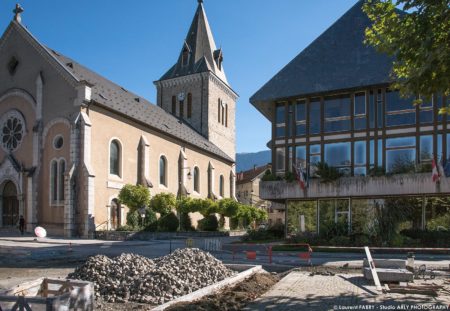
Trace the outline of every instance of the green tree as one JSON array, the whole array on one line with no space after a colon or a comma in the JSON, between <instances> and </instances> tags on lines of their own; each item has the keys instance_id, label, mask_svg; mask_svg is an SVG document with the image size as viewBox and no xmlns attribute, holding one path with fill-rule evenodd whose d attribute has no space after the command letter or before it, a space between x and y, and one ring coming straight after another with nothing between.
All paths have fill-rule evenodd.
<instances>
[{"instance_id":1,"label":"green tree","mask_svg":"<svg viewBox=\"0 0 450 311\"><path fill-rule=\"evenodd\" d=\"M148 205L150 201L150 192L148 188L144 186L140 185L136 185L126 184L121 190L118 197L121 203L126 205L132 213L138 209Z\"/></svg>"},{"instance_id":2,"label":"green tree","mask_svg":"<svg viewBox=\"0 0 450 311\"><path fill-rule=\"evenodd\" d=\"M385 53L395 58L393 64L391 75L395 82L393 86L398 89L403 97L412 96L428 98L437 93L450 95L450 13L448 0L368 0L363 6L364 11L373 23L365 32L366 36L365 42L375 47L377 51ZM395 6L401 6L408 14L400 12ZM415 103L421 103L420 99Z\"/></svg>"},{"instance_id":3,"label":"green tree","mask_svg":"<svg viewBox=\"0 0 450 311\"><path fill-rule=\"evenodd\" d=\"M169 214L172 210L176 208L177 203L175 195L171 193L159 193L152 198L150 204L151 209L156 212L161 214L161 216L163 216Z\"/></svg>"}]
</instances>

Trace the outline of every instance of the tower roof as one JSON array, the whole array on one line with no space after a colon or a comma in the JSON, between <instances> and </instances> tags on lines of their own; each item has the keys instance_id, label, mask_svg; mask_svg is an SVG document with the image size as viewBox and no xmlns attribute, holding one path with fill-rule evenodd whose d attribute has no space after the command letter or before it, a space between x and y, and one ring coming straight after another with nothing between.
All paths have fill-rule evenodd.
<instances>
[{"instance_id":1,"label":"tower roof","mask_svg":"<svg viewBox=\"0 0 450 311\"><path fill-rule=\"evenodd\" d=\"M269 103L274 100L295 96L301 96L387 83L392 82L390 75L393 59L385 54L379 53L372 47L364 44L365 28L371 26L371 22L362 9L364 1L360 0L331 26L299 54L250 98L251 103L269 119L274 111L269 111Z\"/></svg>"},{"instance_id":2,"label":"tower roof","mask_svg":"<svg viewBox=\"0 0 450 311\"><path fill-rule=\"evenodd\" d=\"M228 84L224 70L220 63L222 60L222 51L217 49L214 40L205 11L203 5L203 1L198 1L198 6L193 20L182 47L177 63L162 76L159 80L165 80L187 75L204 72L212 72L225 83ZM187 55L187 59L183 60L183 54Z\"/></svg>"}]
</instances>

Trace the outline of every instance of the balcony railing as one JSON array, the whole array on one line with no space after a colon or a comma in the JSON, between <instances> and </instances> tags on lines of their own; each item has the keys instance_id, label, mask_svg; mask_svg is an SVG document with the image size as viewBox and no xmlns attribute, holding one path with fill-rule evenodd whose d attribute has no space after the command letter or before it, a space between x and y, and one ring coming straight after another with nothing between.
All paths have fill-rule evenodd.
<instances>
[{"instance_id":1,"label":"balcony railing","mask_svg":"<svg viewBox=\"0 0 450 311\"><path fill-rule=\"evenodd\" d=\"M317 179L311 179L309 182L309 187L304 190L302 190L296 181L291 182L281 181L260 181L260 195L261 199L270 200L303 199L337 198L342 197L380 197L404 195L433 195L450 194L450 178L443 177L439 183L433 183L431 173L417 173L415 174L402 174L389 176L375 177L342 177L335 181L324 183Z\"/></svg>"}]
</instances>

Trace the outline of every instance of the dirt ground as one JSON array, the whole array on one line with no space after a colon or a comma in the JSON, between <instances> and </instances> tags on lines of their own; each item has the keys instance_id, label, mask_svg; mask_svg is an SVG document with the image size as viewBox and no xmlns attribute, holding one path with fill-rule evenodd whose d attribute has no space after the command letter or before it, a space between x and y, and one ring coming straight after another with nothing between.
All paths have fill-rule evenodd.
<instances>
[{"instance_id":1,"label":"dirt ground","mask_svg":"<svg viewBox=\"0 0 450 311\"><path fill-rule=\"evenodd\" d=\"M268 290L279 281L280 275L265 273L260 273L252 276L244 281L233 287L229 287L215 294L207 296L193 303L180 303L173 306L166 310L175 311L222 311L240 310L249 302L257 298ZM154 306L143 304L129 302L125 303L108 303L101 300L96 300L96 310L103 311L135 310L144 311L151 310Z\"/></svg>"},{"instance_id":2,"label":"dirt ground","mask_svg":"<svg viewBox=\"0 0 450 311\"><path fill-rule=\"evenodd\" d=\"M219 293L207 296L200 300L192 303L179 303L167 309L169 311L214 311L221 310L228 311L241 310L248 302L252 301L263 294L279 281L280 277L278 275L266 273L258 273L246 280L233 287L226 288Z\"/></svg>"}]
</instances>

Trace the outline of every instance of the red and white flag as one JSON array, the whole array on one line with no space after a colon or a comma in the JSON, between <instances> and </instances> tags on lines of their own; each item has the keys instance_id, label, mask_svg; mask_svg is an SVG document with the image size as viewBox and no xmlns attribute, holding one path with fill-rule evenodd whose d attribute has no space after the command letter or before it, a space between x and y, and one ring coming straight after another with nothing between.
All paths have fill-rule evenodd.
<instances>
[{"instance_id":1,"label":"red and white flag","mask_svg":"<svg viewBox=\"0 0 450 311\"><path fill-rule=\"evenodd\" d=\"M432 181L436 183L437 182L439 182L440 178L440 174L439 174L435 159L433 157L432 162Z\"/></svg>"}]
</instances>

